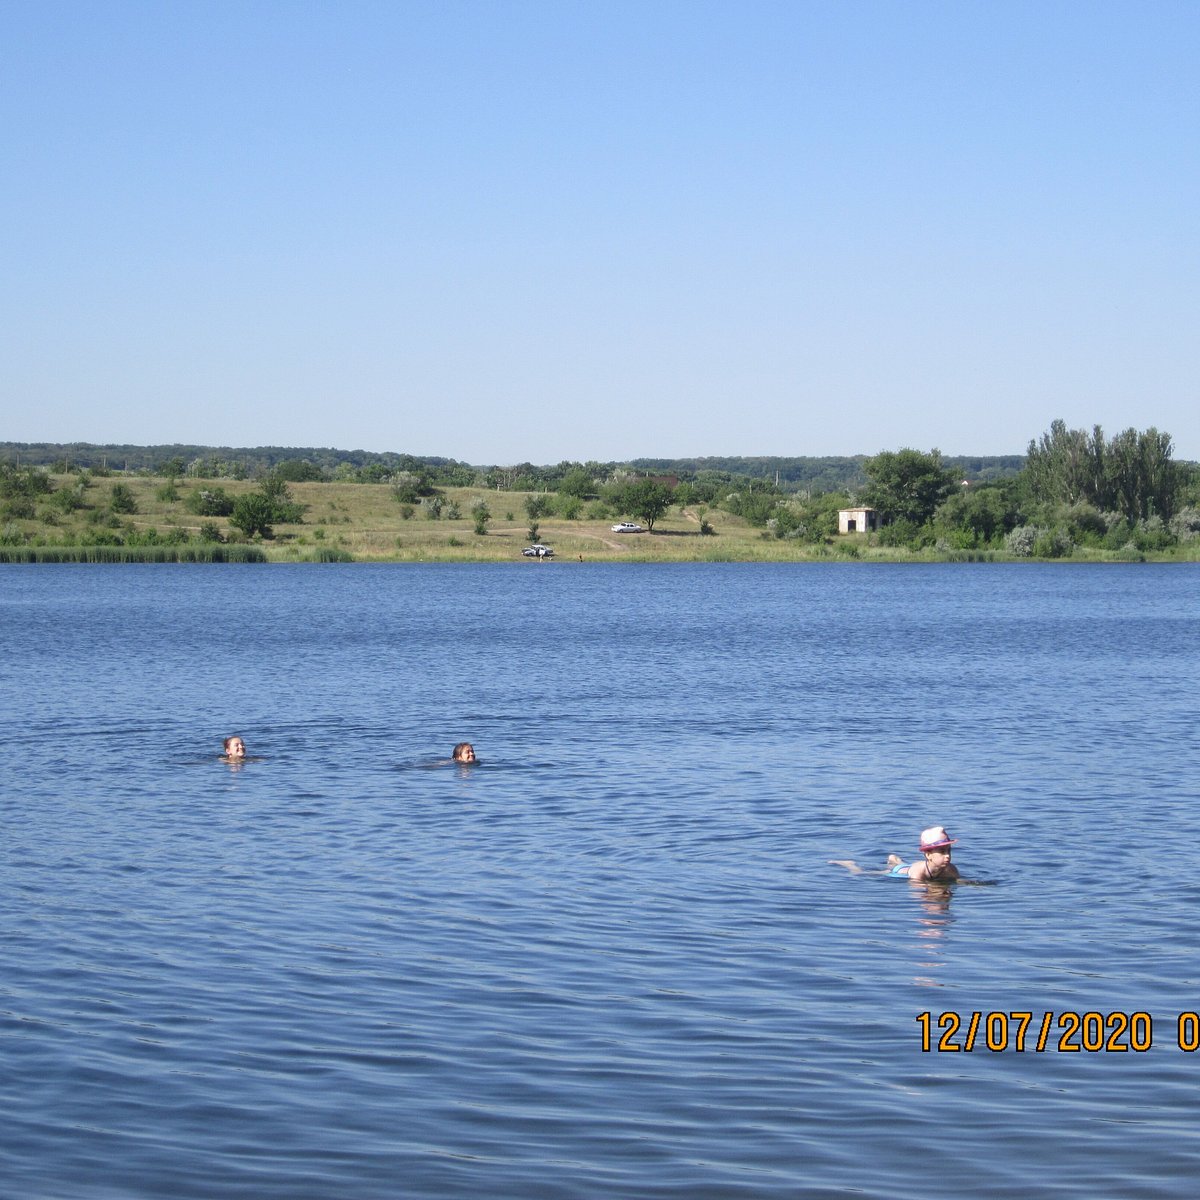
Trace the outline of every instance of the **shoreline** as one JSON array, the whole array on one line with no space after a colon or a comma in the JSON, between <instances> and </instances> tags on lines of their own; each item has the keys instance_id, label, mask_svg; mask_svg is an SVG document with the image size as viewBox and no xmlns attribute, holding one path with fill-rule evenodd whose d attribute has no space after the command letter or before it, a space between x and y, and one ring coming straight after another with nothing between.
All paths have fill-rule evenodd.
<instances>
[{"instance_id":1,"label":"shoreline","mask_svg":"<svg viewBox=\"0 0 1200 1200\"><path fill-rule=\"evenodd\" d=\"M1013 555L996 546L913 549L880 545L878 533L835 535L811 541L779 536L728 511L703 505L672 506L655 524L653 532L613 533L615 514L596 501L572 518L552 514L529 520L523 510L532 493L463 488L443 488L437 516L427 516L418 505L400 503L390 484L320 482L288 484L297 515L292 522L275 522L271 537L238 540L226 516L206 517L195 512L198 492L219 491L231 501L258 488L254 481L167 480L151 476L89 479L84 487L75 476L51 476L57 493L71 497L70 504L52 504L53 492L0 525L0 563L114 562L275 563L527 563L538 568L557 563L751 563L1200 562L1200 538L1161 550L1075 546L1071 554L1053 559ZM523 558L521 551L536 540L555 549L554 559ZM489 510L484 532L477 532L470 513L482 501ZM118 482L126 505L117 512L112 502Z\"/></svg>"},{"instance_id":2,"label":"shoreline","mask_svg":"<svg viewBox=\"0 0 1200 1200\"><path fill-rule=\"evenodd\" d=\"M832 548L825 552L769 553L727 553L658 555L617 553L576 556L564 555L549 559L529 559L507 555L479 555L433 551L388 555L353 555L348 552L304 553L293 547L280 548L238 544L208 546L60 546L22 547L0 546L0 565L250 565L267 567L281 565L507 565L537 569L567 566L622 565L717 565L740 564L783 565L956 565L979 564L1006 565L1092 565L1105 566L1159 564L1186 565L1200 563L1200 551L1189 555L1099 551L1056 558L1018 557L995 551L906 552L871 548L870 552L851 555Z\"/></svg>"}]
</instances>

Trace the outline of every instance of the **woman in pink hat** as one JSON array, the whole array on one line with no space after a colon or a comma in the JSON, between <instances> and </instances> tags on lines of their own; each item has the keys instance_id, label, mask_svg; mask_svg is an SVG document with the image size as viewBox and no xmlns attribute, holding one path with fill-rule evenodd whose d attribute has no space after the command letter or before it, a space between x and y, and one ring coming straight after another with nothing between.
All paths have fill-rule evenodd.
<instances>
[{"instance_id":1,"label":"woman in pink hat","mask_svg":"<svg viewBox=\"0 0 1200 1200\"><path fill-rule=\"evenodd\" d=\"M914 882L949 882L959 879L959 872L951 861L951 846L958 840L950 838L943 826L935 826L922 831L920 838L920 848L925 860L906 865L898 855L890 855L883 873L891 877L906 878ZM863 869L853 860L830 860L833 865L844 866L853 873L863 873Z\"/></svg>"},{"instance_id":2,"label":"woman in pink hat","mask_svg":"<svg viewBox=\"0 0 1200 1200\"><path fill-rule=\"evenodd\" d=\"M888 874L893 877L904 877L915 882L947 882L959 879L959 872L951 861L951 846L958 840L950 838L943 826L935 826L922 831L920 838L920 848L925 861L905 865L895 854L888 858Z\"/></svg>"}]
</instances>

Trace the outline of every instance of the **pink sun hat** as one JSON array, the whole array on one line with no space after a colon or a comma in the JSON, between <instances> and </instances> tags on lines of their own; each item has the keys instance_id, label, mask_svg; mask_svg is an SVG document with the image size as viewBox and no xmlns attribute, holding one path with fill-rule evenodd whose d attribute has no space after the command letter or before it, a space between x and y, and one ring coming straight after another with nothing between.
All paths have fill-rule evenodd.
<instances>
[{"instance_id":1,"label":"pink sun hat","mask_svg":"<svg viewBox=\"0 0 1200 1200\"><path fill-rule=\"evenodd\" d=\"M948 847L956 843L958 839L951 839L943 826L935 826L924 830L920 836L920 850L924 852Z\"/></svg>"}]
</instances>

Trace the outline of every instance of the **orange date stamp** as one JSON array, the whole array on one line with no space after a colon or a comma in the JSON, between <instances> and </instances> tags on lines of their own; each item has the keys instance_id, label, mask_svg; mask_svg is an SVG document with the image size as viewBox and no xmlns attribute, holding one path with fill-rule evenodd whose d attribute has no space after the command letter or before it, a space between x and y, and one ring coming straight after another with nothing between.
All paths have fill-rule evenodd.
<instances>
[{"instance_id":1,"label":"orange date stamp","mask_svg":"<svg viewBox=\"0 0 1200 1200\"><path fill-rule=\"evenodd\" d=\"M999 1052L1032 1053L1145 1053L1154 1043L1154 1018L1146 1011L1014 1011L920 1012L915 1019L920 1031L920 1048L923 1053ZM1200 1049L1200 1012L1179 1013L1175 1020L1177 1049L1190 1052Z\"/></svg>"}]
</instances>

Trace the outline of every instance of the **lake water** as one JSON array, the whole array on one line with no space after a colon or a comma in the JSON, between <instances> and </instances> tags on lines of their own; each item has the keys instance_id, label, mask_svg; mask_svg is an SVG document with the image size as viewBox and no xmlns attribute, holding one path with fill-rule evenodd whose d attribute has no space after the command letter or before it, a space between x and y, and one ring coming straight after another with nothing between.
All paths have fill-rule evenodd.
<instances>
[{"instance_id":1,"label":"lake water","mask_svg":"<svg viewBox=\"0 0 1200 1200\"><path fill-rule=\"evenodd\" d=\"M0 1193L23 1200L480 1198L950 1196L1191 1197L1200 1173L1200 1054L1179 1047L1178 1015L1200 1010L1199 567L1134 565L624 565L523 563L510 566L9 567L0 568L0 703L7 742L0 795ZM828 865L837 857L876 867L935 822L950 828L961 873L982 884L930 889ZM1035 1014L1022 1052L1007 1024L1008 1048L923 1052L919 1014L961 1013L1009 1013ZM1153 1046L1138 1053L1112 1017L1112 1050L1058 1051L1060 1014L1149 1013ZM223 735L242 733L255 760L234 768L217 761ZM441 763L463 738L476 744L477 766ZM1041 1051L1033 1035L1048 1012L1055 1024Z\"/></svg>"}]
</instances>

